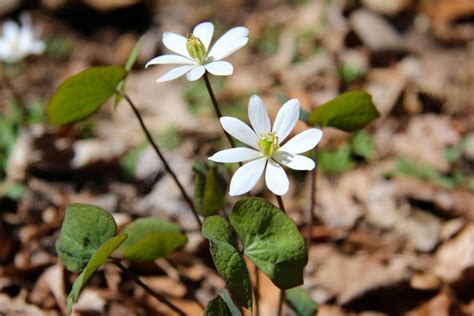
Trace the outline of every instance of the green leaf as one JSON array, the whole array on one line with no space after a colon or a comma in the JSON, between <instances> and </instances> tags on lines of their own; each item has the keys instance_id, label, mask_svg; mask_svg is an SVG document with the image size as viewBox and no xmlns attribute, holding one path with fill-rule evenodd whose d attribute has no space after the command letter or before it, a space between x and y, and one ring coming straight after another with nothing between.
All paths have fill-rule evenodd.
<instances>
[{"instance_id":1,"label":"green leaf","mask_svg":"<svg viewBox=\"0 0 474 316\"><path fill-rule=\"evenodd\" d=\"M323 150L318 153L318 158L317 160L318 164L318 168L323 171L329 173L338 173L354 168L355 164L351 156L351 149L349 145L345 144L336 149L332 150Z\"/></svg>"},{"instance_id":2,"label":"green leaf","mask_svg":"<svg viewBox=\"0 0 474 316\"><path fill-rule=\"evenodd\" d=\"M136 61L139 55L140 50L143 40L143 36L141 36L137 41L132 49L131 53L130 54L124 67L128 75ZM117 90L121 92L123 92L125 88L125 85L126 77L125 77L120 81L117 86ZM116 107L123 97L119 94L116 94L114 102L114 106Z\"/></svg>"},{"instance_id":3,"label":"green leaf","mask_svg":"<svg viewBox=\"0 0 474 316\"><path fill-rule=\"evenodd\" d=\"M214 263L219 273L224 279L228 287L239 304L247 308L252 307L252 290L247 268L244 260L234 245L233 240L232 228L225 218L217 216L206 217L203 223L202 232L204 236L210 241L210 248Z\"/></svg>"},{"instance_id":4,"label":"green leaf","mask_svg":"<svg viewBox=\"0 0 474 316\"><path fill-rule=\"evenodd\" d=\"M308 122L311 126L317 124L323 127L334 127L349 132L351 132L362 128L379 116L379 114L372 101L370 95L362 91L349 91L318 107L311 113Z\"/></svg>"},{"instance_id":5,"label":"green leaf","mask_svg":"<svg viewBox=\"0 0 474 316\"><path fill-rule=\"evenodd\" d=\"M65 217L61 229L60 236L56 243L56 250L60 258L68 269L74 272L81 272L94 254L104 243L116 234L116 224L111 214L100 207L84 204L70 204L67 209Z\"/></svg>"},{"instance_id":6,"label":"green leaf","mask_svg":"<svg viewBox=\"0 0 474 316\"><path fill-rule=\"evenodd\" d=\"M205 316L232 316L232 315L226 303L222 297L221 296L217 296L217 297L209 301L205 310L204 315Z\"/></svg>"},{"instance_id":7,"label":"green leaf","mask_svg":"<svg viewBox=\"0 0 474 316\"><path fill-rule=\"evenodd\" d=\"M83 120L87 118L97 111L108 99L116 93L116 88L120 81L125 78L127 71L122 67L113 66L115 67L97 67L91 68L73 76L62 83L50 101L47 108L49 123L53 125L67 124Z\"/></svg>"},{"instance_id":8,"label":"green leaf","mask_svg":"<svg viewBox=\"0 0 474 316\"><path fill-rule=\"evenodd\" d=\"M293 221L284 213L279 209L261 198L245 198L238 201L234 206L230 216L230 222L243 244L245 253L254 263L263 272L281 289L287 289L303 284L303 271L308 259L304 240Z\"/></svg>"},{"instance_id":9,"label":"green leaf","mask_svg":"<svg viewBox=\"0 0 474 316\"><path fill-rule=\"evenodd\" d=\"M187 237L181 232L179 227L175 224L164 221L154 218L140 218L131 223L125 228L124 233L128 235L127 241L123 244L121 248L124 258L134 261L148 261L164 257L185 245L187 241Z\"/></svg>"},{"instance_id":10,"label":"green leaf","mask_svg":"<svg viewBox=\"0 0 474 316\"><path fill-rule=\"evenodd\" d=\"M370 134L364 131L360 131L355 134L355 135L351 141L351 144L352 150L356 155L364 158L367 160L371 159L375 151L375 146L373 138Z\"/></svg>"},{"instance_id":11,"label":"green leaf","mask_svg":"<svg viewBox=\"0 0 474 316\"><path fill-rule=\"evenodd\" d=\"M295 288L285 291L285 299L288 305L294 312L296 316L312 316L316 315L317 310L318 306L304 289L300 287Z\"/></svg>"},{"instance_id":12,"label":"green leaf","mask_svg":"<svg viewBox=\"0 0 474 316\"><path fill-rule=\"evenodd\" d=\"M227 305L230 311L232 316L242 316L242 314L238 307L236 305L230 294L230 292L226 289L224 289L223 298Z\"/></svg>"},{"instance_id":13,"label":"green leaf","mask_svg":"<svg viewBox=\"0 0 474 316\"><path fill-rule=\"evenodd\" d=\"M212 164L208 168L204 165L196 166L192 167L196 171L196 176L194 192L194 200L199 214L206 216L214 215L224 208L225 204L226 189L227 185L224 177L216 165Z\"/></svg>"},{"instance_id":14,"label":"green leaf","mask_svg":"<svg viewBox=\"0 0 474 316\"><path fill-rule=\"evenodd\" d=\"M125 65L125 68L128 73L132 68L136 61L139 55L140 49L144 38L142 35L137 41L134 46L131 52Z\"/></svg>"},{"instance_id":15,"label":"green leaf","mask_svg":"<svg viewBox=\"0 0 474 316\"><path fill-rule=\"evenodd\" d=\"M5 182L0 182L0 200L2 197L6 197L13 200L17 201L21 199L25 192L26 188L22 183L17 182L3 181Z\"/></svg>"},{"instance_id":16,"label":"green leaf","mask_svg":"<svg viewBox=\"0 0 474 316\"><path fill-rule=\"evenodd\" d=\"M108 240L96 251L87 264L85 268L82 272L76 279L70 292L67 299L67 309L69 315L72 310L73 303L77 302L79 295L81 290L95 271L107 262L107 260L112 253L127 239L127 235L123 234L114 237Z\"/></svg>"}]
</instances>

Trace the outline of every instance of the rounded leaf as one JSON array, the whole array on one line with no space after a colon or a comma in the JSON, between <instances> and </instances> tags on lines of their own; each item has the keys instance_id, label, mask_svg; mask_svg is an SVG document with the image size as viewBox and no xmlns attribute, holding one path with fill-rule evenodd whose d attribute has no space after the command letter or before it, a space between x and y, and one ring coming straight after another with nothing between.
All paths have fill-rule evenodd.
<instances>
[{"instance_id":1,"label":"rounded leaf","mask_svg":"<svg viewBox=\"0 0 474 316\"><path fill-rule=\"evenodd\" d=\"M230 216L230 222L243 244L244 248L244 252L254 263L263 272L281 289L287 289L303 284L303 270L308 260L306 247L304 241L295 224L286 214L276 207L261 198L245 198L238 201L234 206Z\"/></svg>"}]
</instances>

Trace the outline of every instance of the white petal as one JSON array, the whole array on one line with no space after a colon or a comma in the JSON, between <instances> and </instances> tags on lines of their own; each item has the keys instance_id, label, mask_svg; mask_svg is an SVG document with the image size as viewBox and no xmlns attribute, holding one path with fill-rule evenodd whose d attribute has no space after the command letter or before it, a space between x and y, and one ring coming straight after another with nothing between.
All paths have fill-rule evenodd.
<instances>
[{"instance_id":1,"label":"white petal","mask_svg":"<svg viewBox=\"0 0 474 316\"><path fill-rule=\"evenodd\" d=\"M191 58L188 53L186 47L186 43L187 41L185 37L181 35L175 33L169 32L164 32L162 41L165 46L172 51L179 54L189 58Z\"/></svg>"},{"instance_id":2,"label":"white petal","mask_svg":"<svg viewBox=\"0 0 474 316\"><path fill-rule=\"evenodd\" d=\"M244 161L251 160L262 157L262 154L259 152L249 148L239 147L235 148L223 150L216 153L212 156L207 159L217 162L226 163L231 163L240 162Z\"/></svg>"},{"instance_id":3,"label":"white petal","mask_svg":"<svg viewBox=\"0 0 474 316\"><path fill-rule=\"evenodd\" d=\"M246 163L235 172L231 180L229 192L231 196L241 195L246 193L250 191L255 185L258 181L262 174L266 164L267 160L266 158L261 158L256 160Z\"/></svg>"},{"instance_id":4,"label":"white petal","mask_svg":"<svg viewBox=\"0 0 474 316\"><path fill-rule=\"evenodd\" d=\"M289 181L287 176L282 166L272 160L268 161L265 177L265 181L268 188L275 194L280 196L286 194L289 188Z\"/></svg>"},{"instance_id":5,"label":"white petal","mask_svg":"<svg viewBox=\"0 0 474 316\"><path fill-rule=\"evenodd\" d=\"M279 152L275 154L272 158L273 158L280 163L292 169L297 170L310 170L314 169L315 165L315 162L311 159L307 157L300 155L295 155L288 152L280 151Z\"/></svg>"},{"instance_id":6,"label":"white petal","mask_svg":"<svg viewBox=\"0 0 474 316\"><path fill-rule=\"evenodd\" d=\"M17 42L18 44L19 49L26 52L29 52L31 47L32 43L34 40L33 34L31 29L26 27L23 27L18 34Z\"/></svg>"},{"instance_id":7,"label":"white petal","mask_svg":"<svg viewBox=\"0 0 474 316\"><path fill-rule=\"evenodd\" d=\"M205 72L205 68L201 65L194 68L188 73L187 74L187 78L189 81L193 81L197 80L202 77L202 76Z\"/></svg>"},{"instance_id":8,"label":"white petal","mask_svg":"<svg viewBox=\"0 0 474 316\"><path fill-rule=\"evenodd\" d=\"M247 28L243 27L237 27L230 30L220 37L216 42L209 52L209 56L217 60L224 58L230 55L245 45L248 41L247 37L249 32Z\"/></svg>"},{"instance_id":9,"label":"white petal","mask_svg":"<svg viewBox=\"0 0 474 316\"><path fill-rule=\"evenodd\" d=\"M220 121L225 131L232 136L242 142L254 148L258 149L258 138L254 131L246 124L238 119L231 117L221 117Z\"/></svg>"},{"instance_id":10,"label":"white petal","mask_svg":"<svg viewBox=\"0 0 474 316\"><path fill-rule=\"evenodd\" d=\"M248 115L252 126L257 135L270 132L271 125L269 117L266 109L260 97L254 94L249 100L248 109Z\"/></svg>"},{"instance_id":11,"label":"white petal","mask_svg":"<svg viewBox=\"0 0 474 316\"><path fill-rule=\"evenodd\" d=\"M191 66L182 66L174 68L169 71L157 80L158 84L160 82L163 82L175 79L183 75L195 67L194 65L189 65Z\"/></svg>"},{"instance_id":12,"label":"white petal","mask_svg":"<svg viewBox=\"0 0 474 316\"><path fill-rule=\"evenodd\" d=\"M216 61L205 65L205 67L208 71L214 75L221 76L225 76L232 75L233 71L233 66L229 62L223 61Z\"/></svg>"},{"instance_id":13,"label":"white petal","mask_svg":"<svg viewBox=\"0 0 474 316\"><path fill-rule=\"evenodd\" d=\"M205 22L197 25L193 30L193 34L201 40L207 51L208 49L213 36L214 28L213 24L210 22Z\"/></svg>"},{"instance_id":14,"label":"white petal","mask_svg":"<svg viewBox=\"0 0 474 316\"><path fill-rule=\"evenodd\" d=\"M281 146L280 150L288 152L294 154L298 154L303 153L315 147L319 142L323 136L323 132L319 129L311 128L300 133L289 140L285 145Z\"/></svg>"},{"instance_id":15,"label":"white petal","mask_svg":"<svg viewBox=\"0 0 474 316\"><path fill-rule=\"evenodd\" d=\"M12 21L6 21L3 25L3 36L6 40L10 41L11 40L17 40L18 35L20 31L20 28L18 24Z\"/></svg>"},{"instance_id":16,"label":"white petal","mask_svg":"<svg viewBox=\"0 0 474 316\"><path fill-rule=\"evenodd\" d=\"M211 50L208 55L211 60L220 60L225 58L231 55L238 50L246 45L248 41L248 38L244 38L240 39L237 39L230 43L226 46L222 46L218 49L214 49L215 45Z\"/></svg>"},{"instance_id":17,"label":"white petal","mask_svg":"<svg viewBox=\"0 0 474 316\"><path fill-rule=\"evenodd\" d=\"M31 53L36 54L41 54L45 51L46 47L45 43L43 41L37 40L31 44L31 48L30 49Z\"/></svg>"},{"instance_id":18,"label":"white petal","mask_svg":"<svg viewBox=\"0 0 474 316\"><path fill-rule=\"evenodd\" d=\"M188 65L195 64L195 63L196 62L186 57L180 55L168 54L169 55L164 55L153 58L152 60L148 61L145 67L146 69L149 65L162 64L190 64Z\"/></svg>"},{"instance_id":19,"label":"white petal","mask_svg":"<svg viewBox=\"0 0 474 316\"><path fill-rule=\"evenodd\" d=\"M279 138L279 142L282 143L284 140L291 132L295 126L299 117L299 99L291 99L284 104L280 109L276 117L273 128L273 132L276 132Z\"/></svg>"}]
</instances>

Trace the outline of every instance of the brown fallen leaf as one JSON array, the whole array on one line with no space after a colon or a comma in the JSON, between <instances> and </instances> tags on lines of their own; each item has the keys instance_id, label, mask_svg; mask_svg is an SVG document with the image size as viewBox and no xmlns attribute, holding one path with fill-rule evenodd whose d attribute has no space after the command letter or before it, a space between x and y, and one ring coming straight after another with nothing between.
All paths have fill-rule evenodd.
<instances>
[{"instance_id":1,"label":"brown fallen leaf","mask_svg":"<svg viewBox=\"0 0 474 316\"><path fill-rule=\"evenodd\" d=\"M338 304L343 305L363 295L367 292L382 287L388 287L409 279L410 273L403 265L396 264L390 265L385 265L364 254L360 254L352 256L337 254L327 258L316 272L315 279L317 285L330 290L337 295L337 300Z\"/></svg>"},{"instance_id":2,"label":"brown fallen leaf","mask_svg":"<svg viewBox=\"0 0 474 316\"><path fill-rule=\"evenodd\" d=\"M423 304L415 309L407 313L406 316L451 316L450 309L452 304L453 298L451 294L447 291L442 291L437 295L427 302Z\"/></svg>"},{"instance_id":3,"label":"brown fallen leaf","mask_svg":"<svg viewBox=\"0 0 474 316\"><path fill-rule=\"evenodd\" d=\"M445 282L450 283L458 283L457 285L464 287L470 285L474 280L474 276L471 272L474 268L474 225L469 225L458 235L453 239L446 242L439 248L435 255L436 263L432 271Z\"/></svg>"}]
</instances>

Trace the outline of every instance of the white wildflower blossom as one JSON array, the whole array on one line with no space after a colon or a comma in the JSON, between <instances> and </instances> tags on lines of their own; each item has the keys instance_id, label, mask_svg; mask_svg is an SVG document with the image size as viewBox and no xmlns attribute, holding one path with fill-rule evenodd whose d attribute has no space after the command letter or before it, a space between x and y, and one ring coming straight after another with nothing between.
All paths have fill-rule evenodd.
<instances>
[{"instance_id":1,"label":"white wildflower blossom","mask_svg":"<svg viewBox=\"0 0 474 316\"><path fill-rule=\"evenodd\" d=\"M2 27L2 34L0 38L0 60L6 63L15 63L23 59L32 54L42 54L45 50L46 46L44 42L38 39L39 34L39 30L35 29L31 23L31 19L29 15L25 14L21 16L21 25L20 25L13 21L9 20L4 23Z\"/></svg>"},{"instance_id":2,"label":"white wildflower blossom","mask_svg":"<svg viewBox=\"0 0 474 316\"><path fill-rule=\"evenodd\" d=\"M277 115L272 129L267 111L262 101L258 96L254 95L250 99L248 107L248 114L252 128L243 122L233 117L222 117L220 121L225 131L235 138L253 148L241 147L219 151L212 156L208 160L224 163L232 163L249 161L236 171L231 180L229 194L233 196L245 194L254 187L265 170L265 181L268 188L276 195L284 195L289 190L289 180L282 166L288 167L295 170L312 170L315 166L315 162L311 159L300 154L311 150L319 143L323 134L320 129L312 128L305 130L284 143L285 140L294 128L299 118L299 101L295 99L290 100L283 105Z\"/></svg>"},{"instance_id":3,"label":"white wildflower blossom","mask_svg":"<svg viewBox=\"0 0 474 316\"><path fill-rule=\"evenodd\" d=\"M181 65L169 71L158 79L157 82L162 82L175 79L185 74L188 80L194 81L202 77L206 71L218 76L230 76L233 72L233 67L231 63L222 60L235 52L247 44L249 30L244 27L236 27L231 29L221 36L210 49L210 45L214 31L213 23L205 22L196 26L191 33L185 37L176 33L168 32L164 32L162 41L165 46L176 54L169 54L156 57L149 61L146 66L158 64L172 64Z\"/></svg>"}]
</instances>

